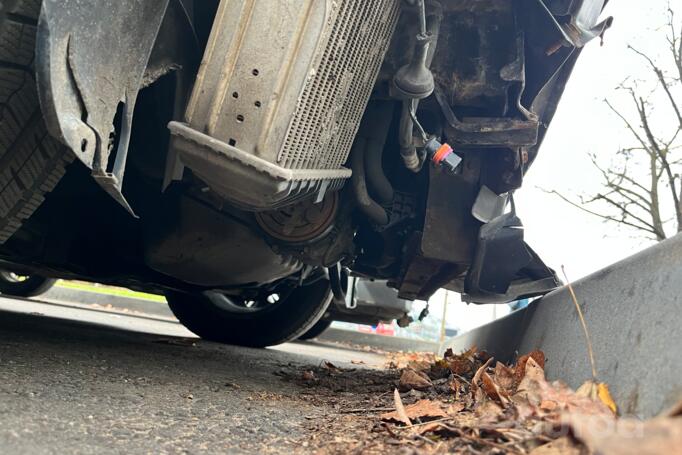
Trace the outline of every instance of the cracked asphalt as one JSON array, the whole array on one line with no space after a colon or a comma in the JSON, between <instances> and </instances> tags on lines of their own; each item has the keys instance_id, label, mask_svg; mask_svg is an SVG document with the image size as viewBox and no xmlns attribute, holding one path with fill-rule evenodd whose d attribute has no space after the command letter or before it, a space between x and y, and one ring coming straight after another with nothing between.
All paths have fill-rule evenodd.
<instances>
[{"instance_id":1,"label":"cracked asphalt","mask_svg":"<svg viewBox=\"0 0 682 455\"><path fill-rule=\"evenodd\" d=\"M315 419L335 412L301 398L302 387L282 380L277 373L283 369L303 369L308 365L319 365L324 359L344 367L362 361L368 367L382 365L384 358L376 354L317 343L289 343L273 349L249 349L199 341L177 323L167 320L127 315L0 297L0 452L9 454L96 453L288 453L305 451L306 430Z\"/></svg>"}]
</instances>

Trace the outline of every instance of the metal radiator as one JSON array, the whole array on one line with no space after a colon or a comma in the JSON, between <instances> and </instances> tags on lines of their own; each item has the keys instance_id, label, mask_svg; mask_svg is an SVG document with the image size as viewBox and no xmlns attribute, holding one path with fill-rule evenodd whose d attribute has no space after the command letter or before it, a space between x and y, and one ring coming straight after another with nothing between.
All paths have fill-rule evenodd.
<instances>
[{"instance_id":1,"label":"metal radiator","mask_svg":"<svg viewBox=\"0 0 682 455\"><path fill-rule=\"evenodd\" d=\"M245 209L258 210L278 208L304 197L316 195L320 200L326 191L339 188L352 172L343 168L395 27L399 12L399 0L222 0L183 123L171 122L172 143L183 163L220 195Z\"/></svg>"}]
</instances>

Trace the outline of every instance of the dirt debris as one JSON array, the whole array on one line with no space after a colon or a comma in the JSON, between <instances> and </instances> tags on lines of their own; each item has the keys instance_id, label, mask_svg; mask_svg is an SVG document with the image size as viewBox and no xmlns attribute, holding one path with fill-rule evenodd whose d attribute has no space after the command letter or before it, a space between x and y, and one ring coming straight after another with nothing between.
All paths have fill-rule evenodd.
<instances>
[{"instance_id":1,"label":"dirt debris","mask_svg":"<svg viewBox=\"0 0 682 455\"><path fill-rule=\"evenodd\" d=\"M281 371L276 373L285 380L299 383L304 390L298 397L327 410L309 421L308 437L300 442L301 452L322 454L439 453L564 455L595 453L672 453L682 446L682 405L673 408L667 415L645 422L617 417L615 405L605 385L589 381L576 391L559 381L547 381L544 373L545 355L540 351L531 352L509 366L496 361L486 353L473 348L460 354L447 351L442 359L431 355L410 354L388 360L388 369L342 368L327 363L300 371Z\"/></svg>"}]
</instances>

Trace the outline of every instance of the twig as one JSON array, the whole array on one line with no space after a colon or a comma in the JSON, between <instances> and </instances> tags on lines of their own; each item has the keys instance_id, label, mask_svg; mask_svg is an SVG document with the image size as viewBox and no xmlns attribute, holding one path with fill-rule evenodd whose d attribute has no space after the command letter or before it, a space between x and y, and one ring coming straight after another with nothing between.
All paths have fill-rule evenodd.
<instances>
[{"instance_id":1,"label":"twig","mask_svg":"<svg viewBox=\"0 0 682 455\"><path fill-rule=\"evenodd\" d=\"M483 438L474 437L466 435L460 430L443 424L442 426L446 429L453 432L458 434L458 437L474 443L478 443L492 447L496 448L504 453L521 453L516 451L510 450L510 447L505 445L496 443Z\"/></svg>"},{"instance_id":2,"label":"twig","mask_svg":"<svg viewBox=\"0 0 682 455\"><path fill-rule=\"evenodd\" d=\"M591 366L592 374L592 379L597 383L597 378L596 367L592 345L585 319L570 281L567 276L564 266L562 264L561 269L567 284L568 289L578 314L584 333L588 350L589 358Z\"/></svg>"},{"instance_id":3,"label":"twig","mask_svg":"<svg viewBox=\"0 0 682 455\"><path fill-rule=\"evenodd\" d=\"M425 422L417 423L412 424L411 428L413 428L439 422L452 421L454 417L448 417L444 418L431 420ZM403 430L407 428L408 427L400 427L394 426L393 429L399 430Z\"/></svg>"},{"instance_id":4,"label":"twig","mask_svg":"<svg viewBox=\"0 0 682 455\"><path fill-rule=\"evenodd\" d=\"M436 444L436 442L429 439L424 436L419 434L415 434L414 437L416 438L424 441L431 445Z\"/></svg>"},{"instance_id":5,"label":"twig","mask_svg":"<svg viewBox=\"0 0 682 455\"><path fill-rule=\"evenodd\" d=\"M468 385L471 385L470 381L465 378L462 376L455 373L452 373L453 376L462 381Z\"/></svg>"},{"instance_id":6,"label":"twig","mask_svg":"<svg viewBox=\"0 0 682 455\"><path fill-rule=\"evenodd\" d=\"M395 409L391 407L384 407L382 408L361 408L345 410L338 412L341 414L350 414L368 412L366 413L379 412L385 412L392 411Z\"/></svg>"}]
</instances>

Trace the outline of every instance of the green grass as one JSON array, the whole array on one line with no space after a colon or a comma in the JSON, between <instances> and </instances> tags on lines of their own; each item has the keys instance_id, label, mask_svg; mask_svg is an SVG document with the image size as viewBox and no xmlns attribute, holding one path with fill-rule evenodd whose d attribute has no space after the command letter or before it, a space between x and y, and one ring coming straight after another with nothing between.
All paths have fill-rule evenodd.
<instances>
[{"instance_id":1,"label":"green grass","mask_svg":"<svg viewBox=\"0 0 682 455\"><path fill-rule=\"evenodd\" d=\"M159 295L143 293L123 288L109 286L98 284L93 284L81 282L59 280L57 286L59 287L97 293L102 294L123 297L146 300L162 303L167 303L164 297Z\"/></svg>"}]
</instances>

